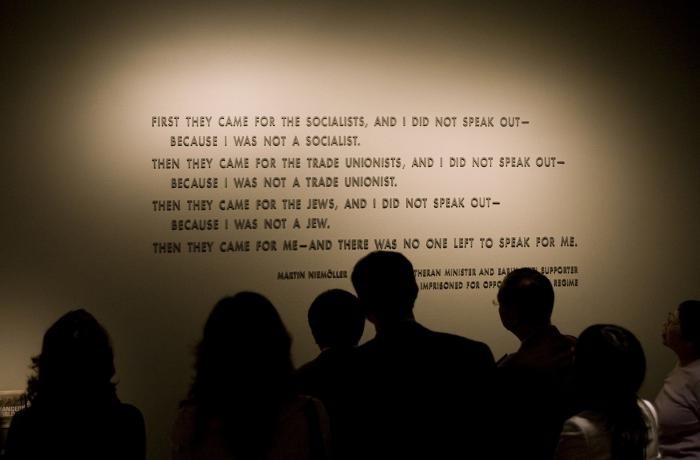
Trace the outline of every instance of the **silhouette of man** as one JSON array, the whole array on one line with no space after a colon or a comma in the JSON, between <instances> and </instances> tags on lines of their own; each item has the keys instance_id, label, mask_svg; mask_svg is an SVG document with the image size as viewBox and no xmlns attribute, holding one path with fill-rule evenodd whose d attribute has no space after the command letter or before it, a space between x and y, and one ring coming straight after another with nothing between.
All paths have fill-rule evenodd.
<instances>
[{"instance_id":1,"label":"silhouette of man","mask_svg":"<svg viewBox=\"0 0 700 460\"><path fill-rule=\"evenodd\" d=\"M415 321L413 311L418 289L411 263L401 253L378 251L369 254L357 263L352 274L352 281L368 318L375 326L377 336L355 350L355 398L352 402L355 418L352 458L416 458L431 459L454 458L489 458L480 453L489 426L486 402L491 402L489 382L495 369L492 353L487 345L455 335L431 331Z\"/></svg>"},{"instance_id":2,"label":"silhouette of man","mask_svg":"<svg viewBox=\"0 0 700 460\"><path fill-rule=\"evenodd\" d=\"M319 398L328 406L327 401L333 386L338 383L338 373L344 368L344 364L353 348L357 346L364 331L365 315L356 296L347 291L339 289L332 289L321 294L313 301L308 311L308 321L315 341L321 352L315 359L307 363L298 369L297 374L301 388L304 392Z\"/></svg>"},{"instance_id":3,"label":"silhouette of man","mask_svg":"<svg viewBox=\"0 0 700 460\"><path fill-rule=\"evenodd\" d=\"M338 414L337 397L353 390L349 386L348 367L352 352L359 342L364 331L365 315L356 296L346 290L332 289L321 294L313 301L308 311L308 322L315 340L321 352L317 357L299 368L296 374L300 392L313 396L322 401L328 412L333 432L334 445L343 445L342 435L347 431L341 425L346 418Z\"/></svg>"},{"instance_id":4,"label":"silhouette of man","mask_svg":"<svg viewBox=\"0 0 700 460\"><path fill-rule=\"evenodd\" d=\"M502 407L501 418L508 422L502 426L505 443L500 443L502 450L499 458L552 459L564 421L576 413L572 383L574 337L561 334L551 322L554 300L554 291L548 278L532 268L518 268L504 278L498 293L499 313L502 324L520 340L521 345L515 353L504 356L497 364L498 385Z\"/></svg>"}]
</instances>

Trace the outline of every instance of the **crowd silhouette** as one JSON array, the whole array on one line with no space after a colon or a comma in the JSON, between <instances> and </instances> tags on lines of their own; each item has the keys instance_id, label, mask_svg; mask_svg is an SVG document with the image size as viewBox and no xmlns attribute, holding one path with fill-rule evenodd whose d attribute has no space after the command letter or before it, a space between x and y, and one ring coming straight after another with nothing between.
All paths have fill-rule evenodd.
<instances>
[{"instance_id":1,"label":"crowd silhouette","mask_svg":"<svg viewBox=\"0 0 700 460\"><path fill-rule=\"evenodd\" d=\"M647 367L642 345L630 331L618 325L593 324L577 337L563 334L551 321L555 298L551 282L531 267L512 270L502 281L497 296L501 323L521 342L518 349L495 361L488 344L427 328L418 322L413 311L419 291L411 261L398 252L374 251L357 262L350 278L357 295L336 288L319 294L308 309L308 323L320 352L316 358L295 370L291 357L291 338L273 303L259 293L243 292L221 299L210 312L195 354L194 374L189 392L180 405L171 436L173 460L498 459L700 459L700 301L685 301L670 315L663 329L663 343L675 352L679 360L653 404L638 397ZM145 459L144 420L137 408L120 402L116 394L114 359L110 339L104 328L85 309L67 312L46 331L40 354L32 360L34 373L27 385L28 406L13 417L2 459ZM375 326L375 337L360 345L366 319Z\"/></svg>"}]
</instances>

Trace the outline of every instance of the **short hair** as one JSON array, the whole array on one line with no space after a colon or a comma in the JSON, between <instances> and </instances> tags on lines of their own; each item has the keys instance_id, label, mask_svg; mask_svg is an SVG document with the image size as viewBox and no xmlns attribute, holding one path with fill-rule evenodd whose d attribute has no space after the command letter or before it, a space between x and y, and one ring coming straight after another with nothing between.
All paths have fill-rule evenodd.
<instances>
[{"instance_id":1,"label":"short hair","mask_svg":"<svg viewBox=\"0 0 700 460\"><path fill-rule=\"evenodd\" d=\"M332 289L322 293L315 298L308 310L308 322L315 340L320 347L352 347L357 345L364 331L365 315L356 296L349 292L341 289Z\"/></svg>"},{"instance_id":2,"label":"short hair","mask_svg":"<svg viewBox=\"0 0 700 460\"><path fill-rule=\"evenodd\" d=\"M538 271L531 268L523 267L512 271L505 277L499 289L497 297L499 303L502 307L515 309L519 318L529 323L550 323L554 302L554 291L550 280Z\"/></svg>"},{"instance_id":3,"label":"short hair","mask_svg":"<svg viewBox=\"0 0 700 460\"><path fill-rule=\"evenodd\" d=\"M367 311L383 319L391 319L404 316L412 311L418 293L418 289L412 264L403 254L391 251L375 251L362 258L354 267L351 278L354 287L360 300Z\"/></svg>"},{"instance_id":4,"label":"short hair","mask_svg":"<svg viewBox=\"0 0 700 460\"><path fill-rule=\"evenodd\" d=\"M684 340L691 342L696 352L700 352L700 301L696 300L688 300L681 303L678 308L678 315L681 334Z\"/></svg>"}]
</instances>

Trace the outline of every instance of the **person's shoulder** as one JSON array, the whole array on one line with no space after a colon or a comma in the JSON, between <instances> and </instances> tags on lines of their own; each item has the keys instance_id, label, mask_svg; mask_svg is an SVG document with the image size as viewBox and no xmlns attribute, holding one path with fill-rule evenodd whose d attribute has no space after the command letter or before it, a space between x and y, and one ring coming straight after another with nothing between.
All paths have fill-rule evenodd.
<instances>
[{"instance_id":1,"label":"person's shoulder","mask_svg":"<svg viewBox=\"0 0 700 460\"><path fill-rule=\"evenodd\" d=\"M334 365L347 359L353 352L354 347L350 347L346 348L333 348L327 349L318 354L316 357L298 368L296 372L313 372L317 370L321 370Z\"/></svg>"},{"instance_id":2,"label":"person's shoulder","mask_svg":"<svg viewBox=\"0 0 700 460\"><path fill-rule=\"evenodd\" d=\"M35 420L37 416L36 409L30 406L31 407L26 407L20 410L14 414L11 420L11 425L15 430L19 429L23 429L32 424Z\"/></svg>"},{"instance_id":3,"label":"person's shoulder","mask_svg":"<svg viewBox=\"0 0 700 460\"><path fill-rule=\"evenodd\" d=\"M11 427L14 431L25 432L30 432L34 433L46 424L47 420L52 420L51 414L39 407L35 405L33 406L29 406L22 409L15 413L10 421Z\"/></svg>"},{"instance_id":4,"label":"person's shoulder","mask_svg":"<svg viewBox=\"0 0 700 460\"><path fill-rule=\"evenodd\" d=\"M323 365L322 355L320 355L315 358L307 362L296 369L295 373L297 377L302 378L315 374Z\"/></svg>"},{"instance_id":5,"label":"person's shoulder","mask_svg":"<svg viewBox=\"0 0 700 460\"><path fill-rule=\"evenodd\" d=\"M36 410L33 406L28 406L16 412L13 416L12 420L25 420L33 417Z\"/></svg>"},{"instance_id":6,"label":"person's shoulder","mask_svg":"<svg viewBox=\"0 0 700 460\"><path fill-rule=\"evenodd\" d=\"M306 418L307 414L311 408L317 413L321 412L325 413L325 407L319 399L308 395L298 394L293 396L282 405L280 412L280 423L286 423L293 419L302 418Z\"/></svg>"},{"instance_id":7,"label":"person's shoulder","mask_svg":"<svg viewBox=\"0 0 700 460\"><path fill-rule=\"evenodd\" d=\"M495 367L493 355L489 347L484 343L458 335L446 332L434 331L417 324L416 329L415 340L412 344L414 352L423 357L430 357L436 365L450 366L456 363L461 363L456 369L463 369L465 364L472 371L480 369L487 370Z\"/></svg>"},{"instance_id":8,"label":"person's shoulder","mask_svg":"<svg viewBox=\"0 0 700 460\"><path fill-rule=\"evenodd\" d=\"M684 366L679 365L673 370L669 376L674 375L679 376L675 378L681 380L688 386L693 389L700 387L700 359L698 359Z\"/></svg>"},{"instance_id":9,"label":"person's shoulder","mask_svg":"<svg viewBox=\"0 0 700 460\"><path fill-rule=\"evenodd\" d=\"M354 348L348 356L348 359L351 364L355 363L359 360L361 360L367 356L372 354L382 347L379 341L376 336L366 342L361 344Z\"/></svg>"},{"instance_id":10,"label":"person's shoulder","mask_svg":"<svg viewBox=\"0 0 700 460\"><path fill-rule=\"evenodd\" d=\"M6 434L5 443L4 447L9 458L14 458L13 455L19 457L21 452L25 451L28 447L37 445L37 437L39 436L38 425L35 418L36 412L32 406L21 410L14 414L11 420L9 428Z\"/></svg>"},{"instance_id":11,"label":"person's shoulder","mask_svg":"<svg viewBox=\"0 0 700 460\"><path fill-rule=\"evenodd\" d=\"M445 332L435 331L431 331L434 335L447 343L451 343L459 346L473 348L479 348L488 347L485 343L456 334Z\"/></svg>"},{"instance_id":12,"label":"person's shoulder","mask_svg":"<svg viewBox=\"0 0 700 460\"><path fill-rule=\"evenodd\" d=\"M432 331L432 334L434 334L435 340L441 342L444 346L459 352L476 356L487 357L493 362L493 356L490 348L486 343L458 335L449 333Z\"/></svg>"},{"instance_id":13,"label":"person's shoulder","mask_svg":"<svg viewBox=\"0 0 700 460\"><path fill-rule=\"evenodd\" d=\"M562 348L567 348L571 350L574 348L577 342L577 338L573 335L563 334L559 332L558 336L557 338L558 342Z\"/></svg>"},{"instance_id":14,"label":"person's shoulder","mask_svg":"<svg viewBox=\"0 0 700 460\"><path fill-rule=\"evenodd\" d=\"M186 446L191 445L194 437L194 429L195 421L196 405L189 401L184 401L179 406L173 427L171 437L176 450L180 451Z\"/></svg>"}]
</instances>

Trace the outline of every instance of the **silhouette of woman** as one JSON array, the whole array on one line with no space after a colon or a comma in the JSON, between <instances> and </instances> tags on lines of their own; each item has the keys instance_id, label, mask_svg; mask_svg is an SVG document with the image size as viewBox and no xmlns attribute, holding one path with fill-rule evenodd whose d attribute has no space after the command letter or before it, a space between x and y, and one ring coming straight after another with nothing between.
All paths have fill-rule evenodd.
<instances>
[{"instance_id":1,"label":"silhouette of woman","mask_svg":"<svg viewBox=\"0 0 700 460\"><path fill-rule=\"evenodd\" d=\"M120 403L112 379L115 373L112 348L107 332L90 313L82 309L68 312L52 325L44 335L41 354L32 359L35 375L29 378L27 392L30 406L14 415L8 434L5 459L20 459L68 458L73 459L145 459L145 432L143 418L139 410L132 406Z\"/></svg>"},{"instance_id":2,"label":"silhouette of woman","mask_svg":"<svg viewBox=\"0 0 700 460\"><path fill-rule=\"evenodd\" d=\"M656 413L650 403L638 398L637 393L644 379L646 368L645 356L640 343L632 333L622 327L602 324L590 326L581 334L576 345L574 371L581 398L581 407L587 409L565 422L555 456L556 459L575 459L584 458L592 460L614 459L621 460L658 459L658 439Z\"/></svg>"},{"instance_id":3,"label":"silhouette of woman","mask_svg":"<svg viewBox=\"0 0 700 460\"><path fill-rule=\"evenodd\" d=\"M328 424L323 407L319 402L308 397L298 396L294 390L293 367L290 354L291 339L274 306L264 297L257 293L243 292L231 297L226 297L216 304L205 325L202 339L196 351L195 374L187 400L183 402L173 431L173 458L178 460L189 459L206 460L232 459L241 460L256 459L321 460L328 455Z\"/></svg>"}]
</instances>

